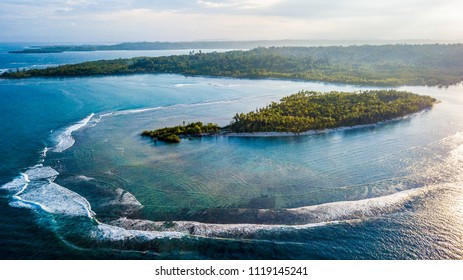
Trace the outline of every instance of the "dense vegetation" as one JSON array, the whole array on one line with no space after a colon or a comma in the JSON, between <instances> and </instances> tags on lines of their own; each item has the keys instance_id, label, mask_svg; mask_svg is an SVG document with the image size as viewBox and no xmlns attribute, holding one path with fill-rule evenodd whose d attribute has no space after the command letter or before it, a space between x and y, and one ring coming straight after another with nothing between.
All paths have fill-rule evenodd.
<instances>
[{"instance_id":1,"label":"dense vegetation","mask_svg":"<svg viewBox=\"0 0 463 280\"><path fill-rule=\"evenodd\" d=\"M205 125L201 122L195 122L185 125L181 125L173 127L167 127L155 130L149 131L147 130L142 132L141 135L150 137L156 140L163 141L169 143L178 143L181 141L179 136L200 137L206 134L211 134L218 133L220 128L217 124L209 123Z\"/></svg>"},{"instance_id":2,"label":"dense vegetation","mask_svg":"<svg viewBox=\"0 0 463 280\"><path fill-rule=\"evenodd\" d=\"M2 73L1 77L6 78L87 76L98 75L110 75L144 73L174 73L188 75L197 75L220 76L244 78L278 78L386 86L411 85L449 85L457 83L463 80L463 44L434 45L400 45L329 47L282 47L258 48L247 51L233 51L222 53L215 52L211 53L192 52L188 55L178 55L159 57L140 57L128 59L105 60L41 69Z\"/></svg>"},{"instance_id":3,"label":"dense vegetation","mask_svg":"<svg viewBox=\"0 0 463 280\"><path fill-rule=\"evenodd\" d=\"M177 143L181 141L179 136L194 137L227 132L240 133L269 132L290 132L296 134L307 131L378 123L421 111L432 107L437 100L428 96L422 96L408 92L392 90L373 90L361 92L336 92L324 93L309 91L301 91L297 93L283 98L278 102L273 102L264 107L248 113L236 114L228 127L220 128L217 124L209 123L205 125L201 122L197 122L171 127L167 127L155 130L145 130L140 134L154 139L171 143Z\"/></svg>"},{"instance_id":4,"label":"dense vegetation","mask_svg":"<svg viewBox=\"0 0 463 280\"><path fill-rule=\"evenodd\" d=\"M377 90L357 93L330 92L326 94L308 91L304 91L282 98L279 103L274 102L261 109L245 114L236 114L229 128L232 132L289 132L298 133L313 130L318 130L338 127L371 124L392 119L420 111L424 109L431 108L436 100L427 96L422 96L407 92L392 90Z\"/></svg>"}]
</instances>

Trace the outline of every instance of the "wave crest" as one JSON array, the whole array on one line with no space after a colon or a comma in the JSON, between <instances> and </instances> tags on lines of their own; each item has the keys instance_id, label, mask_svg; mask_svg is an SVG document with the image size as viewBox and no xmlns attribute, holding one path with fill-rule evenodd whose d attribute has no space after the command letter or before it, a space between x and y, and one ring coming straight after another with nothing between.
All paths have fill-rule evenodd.
<instances>
[{"instance_id":1,"label":"wave crest","mask_svg":"<svg viewBox=\"0 0 463 280\"><path fill-rule=\"evenodd\" d=\"M57 152L62 152L73 146L76 140L72 137L72 133L77 130L87 125L88 123L94 115L94 113L93 113L88 116L82 120L68 127L61 133L57 136L56 140L57 144L55 146L52 150L52 151Z\"/></svg>"}]
</instances>

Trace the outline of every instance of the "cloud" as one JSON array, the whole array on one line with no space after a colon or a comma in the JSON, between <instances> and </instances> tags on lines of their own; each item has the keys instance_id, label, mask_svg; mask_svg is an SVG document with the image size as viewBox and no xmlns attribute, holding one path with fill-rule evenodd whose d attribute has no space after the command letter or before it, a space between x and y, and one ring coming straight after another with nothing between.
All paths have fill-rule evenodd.
<instances>
[{"instance_id":1,"label":"cloud","mask_svg":"<svg viewBox=\"0 0 463 280\"><path fill-rule=\"evenodd\" d=\"M232 8L240 10L252 10L266 8L271 7L282 0L251 0L229 1L218 1L210 0L208 1L198 0L197 3L205 8L210 8L214 9L221 8L231 9Z\"/></svg>"},{"instance_id":2,"label":"cloud","mask_svg":"<svg viewBox=\"0 0 463 280\"><path fill-rule=\"evenodd\" d=\"M463 19L460 15L463 5L458 0L391 0L387 1L345 0L220 0L198 0L194 1L180 0L163 1L155 0L104 0L100 1L80 0L44 0L40 1L24 0L1 0L0 5L0 41L112 41L171 40L176 41L225 39L234 40L269 39L389 39L395 40L413 39L463 40Z\"/></svg>"}]
</instances>

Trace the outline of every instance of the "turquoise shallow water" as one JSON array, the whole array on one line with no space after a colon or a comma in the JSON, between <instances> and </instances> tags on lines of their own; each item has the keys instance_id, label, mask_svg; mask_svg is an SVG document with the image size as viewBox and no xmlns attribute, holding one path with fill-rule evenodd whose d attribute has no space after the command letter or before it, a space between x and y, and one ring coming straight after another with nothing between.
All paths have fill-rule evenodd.
<instances>
[{"instance_id":1,"label":"turquoise shallow water","mask_svg":"<svg viewBox=\"0 0 463 280\"><path fill-rule=\"evenodd\" d=\"M235 113L249 111L302 89L321 91L347 91L367 89L356 86L273 80L245 80L169 75L132 75L134 76L58 79L0 80L0 112L1 194L0 257L5 258L141 258L194 259L198 258L241 259L458 259L462 257L463 217L462 169L463 159L463 86L446 88L406 87L400 89L431 95L442 101L433 109L396 121L374 126L295 137L209 137L184 141L178 145L156 144L138 135L143 130L199 120L226 125ZM31 68L38 61L56 60L60 64L94 59L95 53L54 54L52 59L44 55L20 56L1 53L2 67L11 68L19 62ZM119 55L132 56L131 51Z\"/></svg>"}]
</instances>

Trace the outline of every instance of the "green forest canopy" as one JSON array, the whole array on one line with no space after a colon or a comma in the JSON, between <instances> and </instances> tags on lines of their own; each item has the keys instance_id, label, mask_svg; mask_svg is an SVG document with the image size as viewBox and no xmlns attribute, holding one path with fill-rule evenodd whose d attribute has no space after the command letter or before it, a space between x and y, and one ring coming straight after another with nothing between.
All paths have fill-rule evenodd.
<instances>
[{"instance_id":1,"label":"green forest canopy","mask_svg":"<svg viewBox=\"0 0 463 280\"><path fill-rule=\"evenodd\" d=\"M299 133L311 130L319 130L331 128L378 123L421 111L432 107L437 100L428 96L422 96L408 92L392 90L374 90L357 93L336 92L324 93L309 91L304 91L282 98L280 102L273 102L267 106L245 114L236 114L229 127L232 132L288 132Z\"/></svg>"},{"instance_id":2,"label":"green forest canopy","mask_svg":"<svg viewBox=\"0 0 463 280\"><path fill-rule=\"evenodd\" d=\"M248 113L236 114L228 127L222 128L222 133L224 130L236 133L275 132L290 132L295 134L312 130L318 130L359 125L372 124L393 119L424 110L432 107L437 100L431 97L419 95L404 91L388 90L373 90L360 92L336 92L324 93L309 91L301 91L295 94L284 97L278 102L273 102L264 107ZM201 121L182 126L168 127L155 130L142 132L142 136L147 136L168 142L181 142L177 135L196 136L204 133L213 134L219 133L219 127L215 124L204 125Z\"/></svg>"},{"instance_id":3,"label":"green forest canopy","mask_svg":"<svg viewBox=\"0 0 463 280\"><path fill-rule=\"evenodd\" d=\"M435 44L433 45L391 45L373 46L369 45L342 47L338 46L326 47L283 47L257 48L247 51L233 51L221 53L214 52L210 53L192 52L188 55L177 55L158 57L139 57L128 59L105 60L46 68L2 73L1 78L54 77L133 74L142 73L173 73L187 75L197 75L218 76L242 78L277 78L385 86L414 85L449 85L457 83L463 80L463 44L451 44L447 45Z\"/></svg>"}]
</instances>

